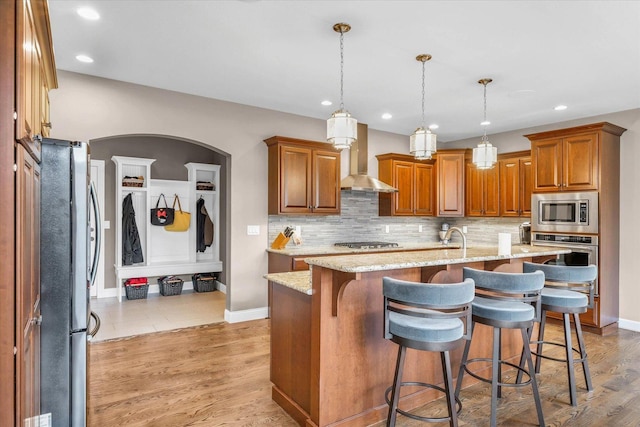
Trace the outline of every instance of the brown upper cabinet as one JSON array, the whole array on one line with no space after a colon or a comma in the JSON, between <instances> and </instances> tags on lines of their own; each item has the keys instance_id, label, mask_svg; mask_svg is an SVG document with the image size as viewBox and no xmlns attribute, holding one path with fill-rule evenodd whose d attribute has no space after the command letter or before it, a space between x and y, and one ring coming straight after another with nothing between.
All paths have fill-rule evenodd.
<instances>
[{"instance_id":1,"label":"brown upper cabinet","mask_svg":"<svg viewBox=\"0 0 640 427\"><path fill-rule=\"evenodd\" d=\"M463 217L465 213L464 210L465 191L464 178L465 149L454 149L450 150L440 150L435 154L437 169L437 216L444 217Z\"/></svg>"},{"instance_id":2,"label":"brown upper cabinet","mask_svg":"<svg viewBox=\"0 0 640 427\"><path fill-rule=\"evenodd\" d=\"M20 6L17 11L16 76L17 76L16 119L16 137L39 161L40 143L40 138L49 136L51 126L49 114L49 90L57 88L57 79L54 61L48 10L46 1L38 0L26 0L19 2Z\"/></svg>"},{"instance_id":3,"label":"brown upper cabinet","mask_svg":"<svg viewBox=\"0 0 640 427\"><path fill-rule=\"evenodd\" d=\"M398 189L396 193L379 193L379 216L435 216L435 209L436 177L434 160L419 161L408 155L391 153L376 156L378 160L378 179Z\"/></svg>"},{"instance_id":4,"label":"brown upper cabinet","mask_svg":"<svg viewBox=\"0 0 640 427\"><path fill-rule=\"evenodd\" d=\"M490 169L478 169L471 161L470 150L468 150L465 162L465 176L466 186L465 197L466 201L465 206L465 212L466 216L481 216L494 217L499 215L499 187L500 183L499 176L499 169L497 165Z\"/></svg>"},{"instance_id":5,"label":"brown upper cabinet","mask_svg":"<svg viewBox=\"0 0 640 427\"><path fill-rule=\"evenodd\" d=\"M500 183L500 216L507 217L530 217L531 213L531 196L533 187L532 176L532 163L530 151L522 151L500 155L498 159Z\"/></svg>"},{"instance_id":6,"label":"brown upper cabinet","mask_svg":"<svg viewBox=\"0 0 640 427\"><path fill-rule=\"evenodd\" d=\"M336 150L328 143L302 140L278 136L275 136L264 141L268 147L268 214L340 214L340 152Z\"/></svg>"},{"instance_id":7,"label":"brown upper cabinet","mask_svg":"<svg viewBox=\"0 0 640 427\"><path fill-rule=\"evenodd\" d=\"M533 178L533 192L598 190L600 186L600 164L606 145L602 142L613 137L617 142L623 131L620 127L605 122L589 125L534 134L524 135L531 141Z\"/></svg>"}]
</instances>

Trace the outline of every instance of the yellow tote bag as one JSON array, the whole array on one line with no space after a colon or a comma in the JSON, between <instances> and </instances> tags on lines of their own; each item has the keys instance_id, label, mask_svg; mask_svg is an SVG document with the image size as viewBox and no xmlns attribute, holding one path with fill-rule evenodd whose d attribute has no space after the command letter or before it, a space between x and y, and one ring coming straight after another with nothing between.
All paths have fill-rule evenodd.
<instances>
[{"instance_id":1,"label":"yellow tote bag","mask_svg":"<svg viewBox=\"0 0 640 427\"><path fill-rule=\"evenodd\" d=\"M182 211L180 202L179 198L177 194L175 194L173 205L174 211L174 219L173 223L164 227L168 231L179 232L183 232L188 230L190 225L190 213ZM176 201L178 205L178 209L175 209Z\"/></svg>"}]
</instances>

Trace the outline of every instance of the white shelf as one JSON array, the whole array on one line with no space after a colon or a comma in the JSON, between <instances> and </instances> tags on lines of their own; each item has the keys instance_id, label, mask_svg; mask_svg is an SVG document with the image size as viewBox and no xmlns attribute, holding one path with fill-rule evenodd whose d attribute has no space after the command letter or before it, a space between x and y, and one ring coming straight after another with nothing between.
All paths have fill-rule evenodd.
<instances>
[{"instance_id":1,"label":"white shelf","mask_svg":"<svg viewBox=\"0 0 640 427\"><path fill-rule=\"evenodd\" d=\"M157 179L151 179L150 168L155 159L113 156L112 159L116 165L116 250L116 271L118 301L122 301L122 286L125 279L136 277L152 277L168 275L181 275L222 271L223 266L220 260L219 239L220 230L219 211L219 197L220 165L189 163L184 165L188 170L188 181ZM137 226L144 258L144 262L132 265L122 265L122 203L127 194L132 194ZM174 195L178 195L183 211L191 213L191 221L189 230L182 232L170 232L159 226L150 225L150 209L154 208L160 194L164 194L169 207L173 205ZM207 212L214 224L214 242L203 252L197 252L197 202L201 197L204 201ZM123 176L142 176L144 180L144 187L126 187L121 185ZM207 181L212 183L217 190L196 190L196 181Z\"/></svg>"}]
</instances>

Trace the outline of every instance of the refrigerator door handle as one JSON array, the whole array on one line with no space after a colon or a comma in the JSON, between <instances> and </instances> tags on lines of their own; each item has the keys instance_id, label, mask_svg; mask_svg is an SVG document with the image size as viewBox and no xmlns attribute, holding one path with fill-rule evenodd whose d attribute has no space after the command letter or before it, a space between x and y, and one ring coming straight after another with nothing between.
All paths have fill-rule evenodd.
<instances>
[{"instance_id":1,"label":"refrigerator door handle","mask_svg":"<svg viewBox=\"0 0 640 427\"><path fill-rule=\"evenodd\" d=\"M96 335L99 330L101 325L101 321L98 315L93 311L90 312L91 317L93 317L96 323L94 328L87 334L87 341L89 341Z\"/></svg>"},{"instance_id":2,"label":"refrigerator door handle","mask_svg":"<svg viewBox=\"0 0 640 427\"><path fill-rule=\"evenodd\" d=\"M102 235L102 225L99 208L97 194L94 183L91 181L90 190L90 195L92 203L94 214L96 230L96 235L94 253L94 258L92 264L90 275L90 286L93 286L97 273L98 267L98 263L100 256L101 245Z\"/></svg>"}]
</instances>

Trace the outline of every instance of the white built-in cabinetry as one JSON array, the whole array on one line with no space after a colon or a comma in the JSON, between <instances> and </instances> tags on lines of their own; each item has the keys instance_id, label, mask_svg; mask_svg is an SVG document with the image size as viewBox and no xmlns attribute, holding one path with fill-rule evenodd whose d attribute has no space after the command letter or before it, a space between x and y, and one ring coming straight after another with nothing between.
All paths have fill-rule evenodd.
<instances>
[{"instance_id":1,"label":"white built-in cabinetry","mask_svg":"<svg viewBox=\"0 0 640 427\"><path fill-rule=\"evenodd\" d=\"M182 275L198 273L221 272L223 267L220 258L219 233L220 187L220 165L194 163L184 164L188 171L188 181L151 179L150 173L151 165L155 159L114 156L112 158L116 166L116 199L116 251L115 268L118 300L122 301L122 286L125 279L135 277L154 277L168 275ZM133 265L123 265L122 254L122 209L123 201L128 194L132 194L132 200L144 261ZM155 207L160 194L164 194L170 208L177 193L183 210L191 213L191 223L188 231L182 232L165 231L164 227L151 225L150 216L150 209ZM197 217L196 206L200 197L205 201L204 205L214 225L214 237L212 245L203 252L197 252ZM122 185L124 176L142 177L143 187L130 187ZM213 190L197 190L197 181L205 181L213 184Z\"/></svg>"}]
</instances>

